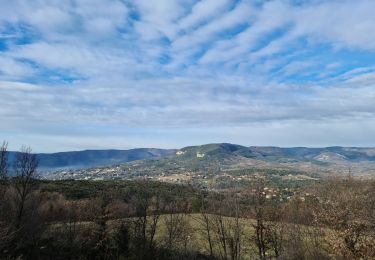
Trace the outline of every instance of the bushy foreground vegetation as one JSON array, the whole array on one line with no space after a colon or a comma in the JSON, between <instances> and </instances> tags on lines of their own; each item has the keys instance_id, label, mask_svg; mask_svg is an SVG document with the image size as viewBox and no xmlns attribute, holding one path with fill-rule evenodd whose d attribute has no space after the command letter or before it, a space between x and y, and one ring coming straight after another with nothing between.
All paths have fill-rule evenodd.
<instances>
[{"instance_id":1,"label":"bushy foreground vegetation","mask_svg":"<svg viewBox=\"0 0 375 260\"><path fill-rule=\"evenodd\" d=\"M261 179L244 187L219 193L199 191L187 186L144 181L41 181L36 178L38 161L29 149L22 149L12 166L8 168L6 146L3 145L0 152L0 259L206 259L375 259L375 183L358 181L351 178L329 180L305 187L298 194L283 202L267 199L265 181Z\"/></svg>"}]
</instances>

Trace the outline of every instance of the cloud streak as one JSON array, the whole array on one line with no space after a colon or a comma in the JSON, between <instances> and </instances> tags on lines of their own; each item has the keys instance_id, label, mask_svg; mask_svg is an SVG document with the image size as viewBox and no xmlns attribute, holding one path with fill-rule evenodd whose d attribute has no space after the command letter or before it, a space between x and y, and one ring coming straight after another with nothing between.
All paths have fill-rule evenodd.
<instances>
[{"instance_id":1,"label":"cloud streak","mask_svg":"<svg viewBox=\"0 0 375 260\"><path fill-rule=\"evenodd\" d=\"M32 1L16 0L0 4L0 120L7 123L0 125L0 137L23 136L23 140L45 134L52 146L62 144L53 140L53 133L60 138L71 140L72 148L102 147L104 143L98 136L127 133L139 140L143 137L152 143L151 129L159 129L158 146L179 146L185 143L176 137L185 134L192 143L201 141L209 129L221 129L206 141L236 141L244 144L252 131L245 135L246 129L255 128L264 133L258 140L269 145L268 140L285 139L281 144L311 145L329 143L321 134L314 139L296 142L288 133L272 133L279 123L287 129L304 125L324 125L324 129L339 129L339 124L347 127L346 133L352 132L351 143L355 145L360 130L352 125L361 122L373 122L375 111L375 36L371 30L375 27L374 2L369 0L351 1L304 1L299 4L287 0L261 1L206 0L202 1L145 1L110 0L106 1ZM48 146L30 142L36 149L49 150ZM91 141L78 144L83 132ZM331 133L332 143L338 143L341 139ZM367 129L373 129L372 123L367 123ZM238 128L240 134L228 130ZM140 146L134 142L128 146ZM169 141L168 135L176 136Z\"/></svg>"}]
</instances>

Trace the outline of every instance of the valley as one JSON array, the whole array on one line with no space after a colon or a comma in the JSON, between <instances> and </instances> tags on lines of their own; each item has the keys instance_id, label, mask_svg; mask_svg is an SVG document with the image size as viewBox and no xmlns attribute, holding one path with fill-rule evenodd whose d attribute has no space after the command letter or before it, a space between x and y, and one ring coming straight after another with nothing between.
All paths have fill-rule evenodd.
<instances>
[{"instance_id":1,"label":"valley","mask_svg":"<svg viewBox=\"0 0 375 260\"><path fill-rule=\"evenodd\" d=\"M51 171L43 175L45 179L58 180L72 179L81 180L130 180L145 179L180 184L187 184L200 188L214 190L219 190L234 187L242 187L261 178L265 178L271 186L280 187L299 187L326 177L345 176L350 174L359 179L372 179L375 175L375 149L369 148L347 148L339 147L317 148L289 148L267 147L247 147L233 144L221 143L187 147L167 153L163 156L149 159L137 160L125 163L107 166Z\"/></svg>"}]
</instances>

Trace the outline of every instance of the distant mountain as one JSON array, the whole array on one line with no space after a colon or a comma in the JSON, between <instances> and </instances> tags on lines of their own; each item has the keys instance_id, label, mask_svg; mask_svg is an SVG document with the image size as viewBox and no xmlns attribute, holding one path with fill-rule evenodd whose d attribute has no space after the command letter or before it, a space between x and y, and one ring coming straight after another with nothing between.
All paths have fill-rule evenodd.
<instances>
[{"instance_id":1,"label":"distant mountain","mask_svg":"<svg viewBox=\"0 0 375 260\"><path fill-rule=\"evenodd\" d=\"M217 143L185 147L177 150L171 149L152 149L146 148L126 150L91 150L45 154L37 154L40 161L39 170L50 173L61 170L74 170L91 169L103 167L117 169L109 172L121 171L123 175L147 175L179 173L187 171L196 172L217 172L247 169L284 169L309 173L320 173L324 174L348 172L349 168L353 173L368 174L375 174L375 148L339 147L313 148L300 147L288 148L252 146L248 147L229 143ZM11 151L10 156L11 162L16 153ZM112 166L124 165L118 168Z\"/></svg>"},{"instance_id":2,"label":"distant mountain","mask_svg":"<svg viewBox=\"0 0 375 260\"><path fill-rule=\"evenodd\" d=\"M137 160L163 157L175 154L175 150L171 149L138 148L140 149L120 150L90 150L66 152L52 153L51 154L43 153L37 154L39 161L39 170L49 171L65 169L78 169L101 166L107 166L120 164ZM9 157L11 165L17 152L10 152Z\"/></svg>"},{"instance_id":3,"label":"distant mountain","mask_svg":"<svg viewBox=\"0 0 375 260\"><path fill-rule=\"evenodd\" d=\"M353 172L367 174L375 174L375 148L339 147L312 148L300 147L285 148L277 147L266 147L252 146L248 147L234 144L224 143L212 144L186 147L176 151L176 156L159 160L158 165L162 162L178 165L187 169L200 169L206 170L214 168L227 169L242 169L255 167L262 168L277 169L284 168L299 171L321 173L341 173L348 172L350 168Z\"/></svg>"},{"instance_id":4,"label":"distant mountain","mask_svg":"<svg viewBox=\"0 0 375 260\"><path fill-rule=\"evenodd\" d=\"M176 152L176 155L182 158L204 158L206 157L218 159L224 159L229 157L227 156L235 156L245 154L247 154L248 148L244 146L226 143L222 143L218 144L210 144L198 146L192 146L183 148Z\"/></svg>"},{"instance_id":5,"label":"distant mountain","mask_svg":"<svg viewBox=\"0 0 375 260\"><path fill-rule=\"evenodd\" d=\"M178 150L163 150L157 155L153 154L148 157L143 155L136 158L141 160L110 166L102 165L88 169L78 170L62 170L46 176L51 179L125 179L152 178L160 181L191 182L198 182L203 185L208 185L211 181L215 182L229 178L246 178L253 174L267 174L281 178L292 178L291 175L298 179L315 178L319 176L327 176L352 173L361 178L373 178L375 174L375 148L336 147L316 148L297 147L293 148L265 147L253 146L249 147L227 143L218 143L185 147ZM105 162L112 162L108 155ZM99 165L101 161L95 161Z\"/></svg>"},{"instance_id":6,"label":"distant mountain","mask_svg":"<svg viewBox=\"0 0 375 260\"><path fill-rule=\"evenodd\" d=\"M207 156L211 158L226 158L229 156L239 156L247 158L258 159L268 161L286 160L286 159L298 161L310 161L323 160L327 162L333 162L338 160L338 159L350 162L371 161L375 161L375 148L338 147L315 148L297 147L288 148L272 147L266 147L254 146L248 147L234 144L224 143L220 143L216 144L210 144L198 146L185 147L177 151L177 155L181 156L181 158L194 157L198 157L203 158Z\"/></svg>"}]
</instances>

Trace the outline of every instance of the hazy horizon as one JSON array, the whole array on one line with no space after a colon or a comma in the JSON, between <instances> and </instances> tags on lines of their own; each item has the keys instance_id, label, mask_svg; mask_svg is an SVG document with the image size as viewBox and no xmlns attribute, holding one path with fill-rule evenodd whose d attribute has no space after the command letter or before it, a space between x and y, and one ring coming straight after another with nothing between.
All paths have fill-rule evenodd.
<instances>
[{"instance_id":1,"label":"hazy horizon","mask_svg":"<svg viewBox=\"0 0 375 260\"><path fill-rule=\"evenodd\" d=\"M57 153L70 152L95 151L102 150L117 150L121 151L121 150L144 149L156 149L175 150L179 150L188 147L202 146L206 145L217 144L229 144L238 145L246 147L264 147L287 148L306 148L310 149L319 148L323 148L338 147L349 148L374 149L375 147L365 146L342 146L338 145L324 146L285 146L263 145L249 145L236 143L220 142L210 143L193 144L185 146L179 147L133 147L127 148L115 147L105 148L107 147L91 148L85 148L74 150L59 150L59 149L48 151L39 151L32 149L32 153L45 154ZM14 152L18 152L22 146L17 149L12 149L8 151ZM25 144L23 147L27 147Z\"/></svg>"}]
</instances>

